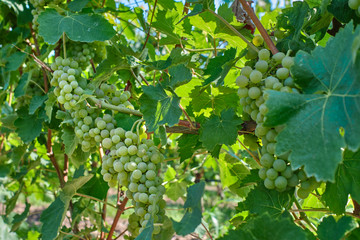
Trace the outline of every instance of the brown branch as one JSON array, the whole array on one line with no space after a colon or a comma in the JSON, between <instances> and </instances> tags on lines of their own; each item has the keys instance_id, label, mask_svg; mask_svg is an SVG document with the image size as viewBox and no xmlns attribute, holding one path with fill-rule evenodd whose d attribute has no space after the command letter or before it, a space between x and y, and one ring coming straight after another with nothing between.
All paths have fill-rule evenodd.
<instances>
[{"instance_id":1,"label":"brown branch","mask_svg":"<svg viewBox=\"0 0 360 240\"><path fill-rule=\"evenodd\" d=\"M156 9L157 1L159 0L155 0L154 7L153 9L151 18L148 31L147 34L147 36L143 47L142 50L144 50L148 41L150 35L151 27L154 15ZM150 10L150 7L149 8Z\"/></svg>"},{"instance_id":2,"label":"brown branch","mask_svg":"<svg viewBox=\"0 0 360 240\"><path fill-rule=\"evenodd\" d=\"M125 235L125 232L129 229L126 229L118 235L114 240L119 239L124 233Z\"/></svg>"},{"instance_id":3,"label":"brown branch","mask_svg":"<svg viewBox=\"0 0 360 240\"><path fill-rule=\"evenodd\" d=\"M189 116L186 111L179 102L179 106L183 113L184 113L185 117L190 125L191 130L192 129L196 129L196 128L193 124Z\"/></svg>"},{"instance_id":4,"label":"brown branch","mask_svg":"<svg viewBox=\"0 0 360 240\"><path fill-rule=\"evenodd\" d=\"M206 231L211 240L213 240L213 239L209 231L203 223L201 223L204 228Z\"/></svg>"},{"instance_id":5,"label":"brown branch","mask_svg":"<svg viewBox=\"0 0 360 240\"><path fill-rule=\"evenodd\" d=\"M96 72L96 70L95 65L93 59L90 59L90 61L92 68L94 72L95 74Z\"/></svg>"},{"instance_id":6,"label":"brown branch","mask_svg":"<svg viewBox=\"0 0 360 240\"><path fill-rule=\"evenodd\" d=\"M49 156L50 160L52 163L55 169L59 179L61 188L63 187L65 183L59 166L56 160L52 149L52 145L51 138L52 136L51 129L48 129L48 131L47 138L48 136L46 148L47 148L47 155Z\"/></svg>"},{"instance_id":7,"label":"brown branch","mask_svg":"<svg viewBox=\"0 0 360 240\"><path fill-rule=\"evenodd\" d=\"M103 203L102 215L103 225L105 228L106 224L106 211L107 207L106 206L108 205L104 204ZM101 240L105 239L105 232L102 231L104 230L101 230L100 239ZM104 200L106 203L107 201L107 193L106 196Z\"/></svg>"},{"instance_id":8,"label":"brown branch","mask_svg":"<svg viewBox=\"0 0 360 240\"><path fill-rule=\"evenodd\" d=\"M127 204L128 199L126 196L123 201L122 201L120 205L118 205L118 209L114 218L113 223L110 230L108 235L107 240L111 240L117 224L120 217L123 212L124 212L126 204Z\"/></svg>"},{"instance_id":9,"label":"brown branch","mask_svg":"<svg viewBox=\"0 0 360 240\"><path fill-rule=\"evenodd\" d=\"M0 154L2 150L5 142L6 135L5 134L1 134L2 139L0 145Z\"/></svg>"},{"instance_id":10,"label":"brown branch","mask_svg":"<svg viewBox=\"0 0 360 240\"><path fill-rule=\"evenodd\" d=\"M103 8L105 6L106 0L103 0L101 7Z\"/></svg>"},{"instance_id":11,"label":"brown branch","mask_svg":"<svg viewBox=\"0 0 360 240\"><path fill-rule=\"evenodd\" d=\"M149 85L149 83L148 82L143 75L139 73L139 75L146 84L148 87Z\"/></svg>"},{"instance_id":12,"label":"brown branch","mask_svg":"<svg viewBox=\"0 0 360 240\"><path fill-rule=\"evenodd\" d=\"M277 54L275 53L279 52L275 45L272 41L270 37L258 18L253 10L246 0L239 0L241 3L244 9L248 14L252 20L259 31L264 40L268 46L272 54Z\"/></svg>"},{"instance_id":13,"label":"brown branch","mask_svg":"<svg viewBox=\"0 0 360 240\"><path fill-rule=\"evenodd\" d=\"M249 154L259 165L260 167L261 165L259 159L256 157L255 156L239 139L237 139L238 141L245 149Z\"/></svg>"},{"instance_id":14,"label":"brown branch","mask_svg":"<svg viewBox=\"0 0 360 240\"><path fill-rule=\"evenodd\" d=\"M63 176L64 182L67 182L68 180L68 173L69 163L69 159L67 154L64 154L64 161Z\"/></svg>"}]
</instances>

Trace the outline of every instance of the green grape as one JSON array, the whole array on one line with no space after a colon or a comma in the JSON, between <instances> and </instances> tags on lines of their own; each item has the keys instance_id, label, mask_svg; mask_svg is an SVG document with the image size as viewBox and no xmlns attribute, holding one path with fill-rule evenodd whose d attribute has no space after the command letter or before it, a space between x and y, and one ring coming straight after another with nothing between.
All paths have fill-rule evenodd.
<instances>
[{"instance_id":1,"label":"green grape","mask_svg":"<svg viewBox=\"0 0 360 240\"><path fill-rule=\"evenodd\" d=\"M276 78L272 76L270 76L266 78L265 81L265 87L271 89L273 88L274 84L279 83L279 80Z\"/></svg>"},{"instance_id":2,"label":"green grape","mask_svg":"<svg viewBox=\"0 0 360 240\"><path fill-rule=\"evenodd\" d=\"M293 174L292 177L291 176L288 180L288 186L293 187L297 186L299 184L299 180L297 175L295 174Z\"/></svg>"},{"instance_id":3,"label":"green grape","mask_svg":"<svg viewBox=\"0 0 360 240\"><path fill-rule=\"evenodd\" d=\"M276 71L276 75L279 79L283 80L286 79L289 75L289 70L287 68L283 67L284 68L280 68Z\"/></svg>"},{"instance_id":4,"label":"green grape","mask_svg":"<svg viewBox=\"0 0 360 240\"><path fill-rule=\"evenodd\" d=\"M99 120L96 125L97 125L97 128L101 130L106 128L106 122L103 120Z\"/></svg>"},{"instance_id":5,"label":"green grape","mask_svg":"<svg viewBox=\"0 0 360 240\"><path fill-rule=\"evenodd\" d=\"M274 189L275 188L275 184L273 180L271 180L268 178L267 177L264 181L264 184L267 189Z\"/></svg>"},{"instance_id":6,"label":"green grape","mask_svg":"<svg viewBox=\"0 0 360 240\"><path fill-rule=\"evenodd\" d=\"M271 154L275 154L275 150L276 144L274 143L268 143L267 147L266 147L268 152Z\"/></svg>"},{"instance_id":7,"label":"green grape","mask_svg":"<svg viewBox=\"0 0 360 240\"><path fill-rule=\"evenodd\" d=\"M287 184L287 180L286 178L282 176L278 176L275 180L275 187L281 189L282 189L286 188Z\"/></svg>"},{"instance_id":8,"label":"green grape","mask_svg":"<svg viewBox=\"0 0 360 240\"><path fill-rule=\"evenodd\" d=\"M252 87L248 90L248 94L251 99L256 99L260 97L261 95L261 90L257 87Z\"/></svg>"},{"instance_id":9,"label":"green grape","mask_svg":"<svg viewBox=\"0 0 360 240\"><path fill-rule=\"evenodd\" d=\"M254 83L258 83L261 82L262 78L262 76L263 76L261 72L257 70L253 70L250 75L250 81Z\"/></svg>"},{"instance_id":10,"label":"green grape","mask_svg":"<svg viewBox=\"0 0 360 240\"><path fill-rule=\"evenodd\" d=\"M271 180L275 180L278 176L278 173L275 169L271 168L267 170L266 174L267 178Z\"/></svg>"},{"instance_id":11,"label":"green grape","mask_svg":"<svg viewBox=\"0 0 360 240\"><path fill-rule=\"evenodd\" d=\"M265 154L264 153L260 159L260 161L261 165L267 168L273 167L272 166L272 165L275 160L273 156L268 153Z\"/></svg>"},{"instance_id":12,"label":"green grape","mask_svg":"<svg viewBox=\"0 0 360 240\"><path fill-rule=\"evenodd\" d=\"M270 58L270 51L266 49L261 49L258 53L259 59L261 60L268 61Z\"/></svg>"},{"instance_id":13,"label":"green grape","mask_svg":"<svg viewBox=\"0 0 360 240\"><path fill-rule=\"evenodd\" d=\"M241 75L246 77L249 78L251 73L253 70L250 66L246 66L242 68L241 71Z\"/></svg>"},{"instance_id":14,"label":"green grape","mask_svg":"<svg viewBox=\"0 0 360 240\"><path fill-rule=\"evenodd\" d=\"M246 87L248 85L249 81L249 79L245 76L241 75L236 78L236 82L237 86L242 87Z\"/></svg>"},{"instance_id":15,"label":"green grape","mask_svg":"<svg viewBox=\"0 0 360 240\"><path fill-rule=\"evenodd\" d=\"M267 168L261 168L258 173L259 177L263 180L265 180L267 176L266 175Z\"/></svg>"},{"instance_id":16,"label":"green grape","mask_svg":"<svg viewBox=\"0 0 360 240\"><path fill-rule=\"evenodd\" d=\"M311 193L307 190L303 188L299 188L297 191L297 196L302 199L306 199L309 195Z\"/></svg>"},{"instance_id":17,"label":"green grape","mask_svg":"<svg viewBox=\"0 0 360 240\"><path fill-rule=\"evenodd\" d=\"M287 56L283 58L282 61L282 66L285 68L290 69L291 66L294 65L294 61L292 57Z\"/></svg>"},{"instance_id":18,"label":"green grape","mask_svg":"<svg viewBox=\"0 0 360 240\"><path fill-rule=\"evenodd\" d=\"M281 159L278 159L274 161L273 166L273 167L276 171L281 172L285 170L287 165L286 166L286 162L285 161Z\"/></svg>"},{"instance_id":19,"label":"green grape","mask_svg":"<svg viewBox=\"0 0 360 240\"><path fill-rule=\"evenodd\" d=\"M156 176L156 173L152 170L148 170L146 173L146 178L149 180L154 180Z\"/></svg>"},{"instance_id":20,"label":"green grape","mask_svg":"<svg viewBox=\"0 0 360 240\"><path fill-rule=\"evenodd\" d=\"M255 65L256 70L261 71L259 72L264 73L266 72L268 68L268 64L267 62L263 60L259 60Z\"/></svg>"},{"instance_id":21,"label":"green grape","mask_svg":"<svg viewBox=\"0 0 360 240\"><path fill-rule=\"evenodd\" d=\"M128 150L129 155L136 155L138 150L136 149L138 148L134 145L130 145L132 146L129 146L127 150Z\"/></svg>"},{"instance_id":22,"label":"green grape","mask_svg":"<svg viewBox=\"0 0 360 240\"><path fill-rule=\"evenodd\" d=\"M240 98L243 98L248 96L248 89L246 88L239 88L237 93Z\"/></svg>"},{"instance_id":23,"label":"green grape","mask_svg":"<svg viewBox=\"0 0 360 240\"><path fill-rule=\"evenodd\" d=\"M102 145L105 149L110 149L112 146L112 142L110 138L105 138L104 140L103 138Z\"/></svg>"},{"instance_id":24,"label":"green grape","mask_svg":"<svg viewBox=\"0 0 360 240\"><path fill-rule=\"evenodd\" d=\"M287 166L285 170L281 172L281 175L288 179L289 179L293 176L293 172L291 168L291 166Z\"/></svg>"},{"instance_id":25,"label":"green grape","mask_svg":"<svg viewBox=\"0 0 360 240\"><path fill-rule=\"evenodd\" d=\"M281 52L276 53L275 55L273 55L272 59L277 63L281 63L283 59L285 56L285 54Z\"/></svg>"},{"instance_id":26,"label":"green grape","mask_svg":"<svg viewBox=\"0 0 360 240\"><path fill-rule=\"evenodd\" d=\"M139 201L143 203L147 203L149 199L147 194L145 193L141 193L139 197Z\"/></svg>"},{"instance_id":27,"label":"green grape","mask_svg":"<svg viewBox=\"0 0 360 240\"><path fill-rule=\"evenodd\" d=\"M271 129L271 131L270 129L266 135L266 139L270 142L275 142L275 139L277 135L276 131L273 129Z\"/></svg>"},{"instance_id":28,"label":"green grape","mask_svg":"<svg viewBox=\"0 0 360 240\"><path fill-rule=\"evenodd\" d=\"M260 35L255 35L253 39L252 38L252 43L257 47L261 46L264 42L264 40L262 36Z\"/></svg>"},{"instance_id":29,"label":"green grape","mask_svg":"<svg viewBox=\"0 0 360 240\"><path fill-rule=\"evenodd\" d=\"M299 171L297 175L300 181L304 181L307 180L307 177L304 171L302 170L300 171Z\"/></svg>"}]
</instances>

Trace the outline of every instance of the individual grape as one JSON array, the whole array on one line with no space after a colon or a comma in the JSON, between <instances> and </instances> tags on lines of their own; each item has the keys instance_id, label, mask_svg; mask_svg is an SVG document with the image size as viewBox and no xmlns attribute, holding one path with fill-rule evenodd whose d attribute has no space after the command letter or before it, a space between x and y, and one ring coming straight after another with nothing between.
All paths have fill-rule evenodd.
<instances>
[{"instance_id":1,"label":"individual grape","mask_svg":"<svg viewBox=\"0 0 360 240\"><path fill-rule=\"evenodd\" d=\"M265 154L264 153L260 159L260 162L262 166L269 168L272 167L273 163L275 160L273 156L268 153Z\"/></svg>"},{"instance_id":2,"label":"individual grape","mask_svg":"<svg viewBox=\"0 0 360 240\"><path fill-rule=\"evenodd\" d=\"M249 83L249 79L245 76L241 75L237 77L236 82L237 86L242 87L246 87Z\"/></svg>"},{"instance_id":3,"label":"individual grape","mask_svg":"<svg viewBox=\"0 0 360 240\"><path fill-rule=\"evenodd\" d=\"M306 199L309 195L311 193L307 190L303 188L299 188L297 191L297 196L302 199Z\"/></svg>"},{"instance_id":4,"label":"individual grape","mask_svg":"<svg viewBox=\"0 0 360 240\"><path fill-rule=\"evenodd\" d=\"M112 146L112 142L110 138L105 138L104 140L103 138L102 145L105 149L110 149Z\"/></svg>"},{"instance_id":5,"label":"individual grape","mask_svg":"<svg viewBox=\"0 0 360 240\"><path fill-rule=\"evenodd\" d=\"M248 79L250 75L253 70L250 66L246 66L244 67L243 67L241 71L241 75L247 77Z\"/></svg>"},{"instance_id":6,"label":"individual grape","mask_svg":"<svg viewBox=\"0 0 360 240\"><path fill-rule=\"evenodd\" d=\"M277 70L276 75L279 79L283 80L287 78L289 75L289 71L288 69L284 67L285 68L280 68Z\"/></svg>"},{"instance_id":7,"label":"individual grape","mask_svg":"<svg viewBox=\"0 0 360 240\"><path fill-rule=\"evenodd\" d=\"M281 189L282 189L286 188L287 184L287 180L286 178L282 176L278 176L275 180L275 187Z\"/></svg>"},{"instance_id":8,"label":"individual grape","mask_svg":"<svg viewBox=\"0 0 360 240\"><path fill-rule=\"evenodd\" d=\"M286 166L286 162L285 161L281 159L278 159L274 161L273 166L273 167L276 171L281 172L285 170L287 165Z\"/></svg>"},{"instance_id":9,"label":"individual grape","mask_svg":"<svg viewBox=\"0 0 360 240\"><path fill-rule=\"evenodd\" d=\"M276 63L281 63L283 59L285 56L285 54L281 52L277 52L279 53L274 54L272 58Z\"/></svg>"},{"instance_id":10,"label":"individual grape","mask_svg":"<svg viewBox=\"0 0 360 240\"><path fill-rule=\"evenodd\" d=\"M358 9L360 5L360 1L358 0L349 0L348 3L348 5L351 9L356 10Z\"/></svg>"},{"instance_id":11,"label":"individual grape","mask_svg":"<svg viewBox=\"0 0 360 240\"><path fill-rule=\"evenodd\" d=\"M295 174L294 173L292 177L288 179L288 186L293 187L297 186L299 182L298 176Z\"/></svg>"},{"instance_id":12,"label":"individual grape","mask_svg":"<svg viewBox=\"0 0 360 240\"><path fill-rule=\"evenodd\" d=\"M299 171L297 175L299 180L301 181L305 181L307 178L306 174L305 173L302 169L301 171Z\"/></svg>"},{"instance_id":13,"label":"individual grape","mask_svg":"<svg viewBox=\"0 0 360 240\"><path fill-rule=\"evenodd\" d=\"M292 57L287 56L283 58L282 61L282 66L285 68L290 69L291 66L294 65L294 61ZM359 4L360 6L360 1Z\"/></svg>"},{"instance_id":14,"label":"individual grape","mask_svg":"<svg viewBox=\"0 0 360 240\"><path fill-rule=\"evenodd\" d=\"M293 172L291 168L291 166L287 166L285 170L281 172L281 175L288 179L289 179L293 176Z\"/></svg>"},{"instance_id":15,"label":"individual grape","mask_svg":"<svg viewBox=\"0 0 360 240\"><path fill-rule=\"evenodd\" d=\"M268 61L270 58L270 51L266 49L261 49L258 53L259 59L261 60Z\"/></svg>"},{"instance_id":16,"label":"individual grape","mask_svg":"<svg viewBox=\"0 0 360 240\"><path fill-rule=\"evenodd\" d=\"M237 93L240 98L247 97L248 95L248 89L246 88L239 88Z\"/></svg>"},{"instance_id":17,"label":"individual grape","mask_svg":"<svg viewBox=\"0 0 360 240\"><path fill-rule=\"evenodd\" d=\"M258 83L261 82L262 78L262 74L261 72L257 70L253 70L250 75L250 81L254 83Z\"/></svg>"},{"instance_id":18,"label":"individual grape","mask_svg":"<svg viewBox=\"0 0 360 240\"><path fill-rule=\"evenodd\" d=\"M265 180L267 176L266 175L267 168L261 168L258 173L259 177L263 180Z\"/></svg>"},{"instance_id":19,"label":"individual grape","mask_svg":"<svg viewBox=\"0 0 360 240\"><path fill-rule=\"evenodd\" d=\"M266 139L270 142L274 142L277 135L276 131L273 129L271 129L271 131L270 129L266 135Z\"/></svg>"},{"instance_id":20,"label":"individual grape","mask_svg":"<svg viewBox=\"0 0 360 240\"><path fill-rule=\"evenodd\" d=\"M267 148L266 146L267 151L271 154L275 154L275 150L276 144L274 143L268 143Z\"/></svg>"},{"instance_id":21,"label":"individual grape","mask_svg":"<svg viewBox=\"0 0 360 240\"><path fill-rule=\"evenodd\" d=\"M266 174L267 178L271 180L275 180L278 176L278 173L275 169L271 168L267 170Z\"/></svg>"},{"instance_id":22,"label":"individual grape","mask_svg":"<svg viewBox=\"0 0 360 240\"><path fill-rule=\"evenodd\" d=\"M264 181L264 184L267 189L274 189L275 188L275 184L273 180L271 180L268 178L267 177Z\"/></svg>"},{"instance_id":23,"label":"individual grape","mask_svg":"<svg viewBox=\"0 0 360 240\"><path fill-rule=\"evenodd\" d=\"M248 94L251 99L255 99L259 98L261 94L261 90L257 87L252 87L248 90Z\"/></svg>"},{"instance_id":24,"label":"individual grape","mask_svg":"<svg viewBox=\"0 0 360 240\"><path fill-rule=\"evenodd\" d=\"M263 60L259 60L255 65L256 70L261 71L259 72L264 73L266 72L268 68L268 64L267 62Z\"/></svg>"},{"instance_id":25,"label":"individual grape","mask_svg":"<svg viewBox=\"0 0 360 240\"><path fill-rule=\"evenodd\" d=\"M261 46L264 42L264 40L262 36L260 35L255 35L253 39L252 38L252 43L257 47Z\"/></svg>"}]
</instances>

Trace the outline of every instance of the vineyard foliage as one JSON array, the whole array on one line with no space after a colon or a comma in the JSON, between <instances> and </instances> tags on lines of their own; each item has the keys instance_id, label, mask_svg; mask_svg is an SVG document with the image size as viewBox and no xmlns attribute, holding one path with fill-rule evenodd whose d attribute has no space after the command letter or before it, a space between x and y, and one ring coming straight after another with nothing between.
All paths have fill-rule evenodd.
<instances>
[{"instance_id":1,"label":"vineyard foliage","mask_svg":"<svg viewBox=\"0 0 360 240\"><path fill-rule=\"evenodd\" d=\"M179 236L201 239L321 240L360 239L360 0L311 0L277 3L261 0L256 1L170 0L124 1L104 0L5 0L0 2L0 110L0 239L106 239L167 240Z\"/></svg>"}]
</instances>

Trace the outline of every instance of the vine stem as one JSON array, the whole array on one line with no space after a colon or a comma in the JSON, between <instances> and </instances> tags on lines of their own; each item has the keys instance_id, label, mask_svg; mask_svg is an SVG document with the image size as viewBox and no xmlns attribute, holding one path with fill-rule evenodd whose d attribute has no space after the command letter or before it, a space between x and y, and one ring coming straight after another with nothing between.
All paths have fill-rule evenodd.
<instances>
[{"instance_id":1,"label":"vine stem","mask_svg":"<svg viewBox=\"0 0 360 240\"><path fill-rule=\"evenodd\" d=\"M114 220L108 235L107 240L111 240L116 227L118 221L122 213L124 212L126 204L128 200L128 199L126 196L124 199L118 207L118 209L115 216Z\"/></svg>"},{"instance_id":2,"label":"vine stem","mask_svg":"<svg viewBox=\"0 0 360 240\"><path fill-rule=\"evenodd\" d=\"M222 17L216 13L212 10L210 9L206 9L206 11L210 12L212 14L216 17L222 22L234 33L244 41L248 46L254 50L254 51L259 52L259 49L250 42L240 33L231 25Z\"/></svg>"},{"instance_id":3,"label":"vine stem","mask_svg":"<svg viewBox=\"0 0 360 240\"><path fill-rule=\"evenodd\" d=\"M131 109L124 107L116 106L105 102L94 97L87 98L97 106L100 108L112 110L117 111L123 113L130 114L142 117L144 115L139 111Z\"/></svg>"},{"instance_id":4,"label":"vine stem","mask_svg":"<svg viewBox=\"0 0 360 240\"><path fill-rule=\"evenodd\" d=\"M201 222L202 225L206 231L211 240L213 240L212 236L209 231L203 223Z\"/></svg>"},{"instance_id":5,"label":"vine stem","mask_svg":"<svg viewBox=\"0 0 360 240\"><path fill-rule=\"evenodd\" d=\"M244 9L248 14L252 20L259 31L264 40L268 46L272 54L277 54L275 53L279 52L275 45L272 41L270 37L258 18L253 10L246 0L238 0L242 5Z\"/></svg>"},{"instance_id":6,"label":"vine stem","mask_svg":"<svg viewBox=\"0 0 360 240\"><path fill-rule=\"evenodd\" d=\"M86 198L96 201L97 201L110 206L114 208L117 208L117 206L113 205L114 204L108 203L108 202L94 197L87 195L86 195L79 193L75 193L75 195Z\"/></svg>"},{"instance_id":7,"label":"vine stem","mask_svg":"<svg viewBox=\"0 0 360 240\"><path fill-rule=\"evenodd\" d=\"M63 33L63 44L64 58L65 60L67 58L66 51L66 36L64 31Z\"/></svg>"},{"instance_id":8,"label":"vine stem","mask_svg":"<svg viewBox=\"0 0 360 240\"><path fill-rule=\"evenodd\" d=\"M258 164L260 167L261 165L259 159L256 157L255 156L241 141L237 138L238 141L245 149L250 155Z\"/></svg>"},{"instance_id":9,"label":"vine stem","mask_svg":"<svg viewBox=\"0 0 360 240\"><path fill-rule=\"evenodd\" d=\"M150 35L151 27L154 15L156 9L157 3L158 0L155 0L154 7L152 13L151 19L150 21L149 28L148 30L146 39L142 49L142 51L144 50L148 41ZM149 4L149 10L150 8L150 2Z\"/></svg>"},{"instance_id":10,"label":"vine stem","mask_svg":"<svg viewBox=\"0 0 360 240\"><path fill-rule=\"evenodd\" d=\"M300 211L300 218L298 219L301 219L305 221L314 232L318 231L317 230L310 221L305 213ZM295 198L294 202L297 208L297 210L302 210L301 206L297 199ZM302 213L304 214L301 214Z\"/></svg>"},{"instance_id":11,"label":"vine stem","mask_svg":"<svg viewBox=\"0 0 360 240\"><path fill-rule=\"evenodd\" d=\"M47 150L47 155L49 156L50 160L52 163L56 171L58 177L60 181L60 184L61 188L63 187L65 183L59 166L55 158L52 148L52 141L51 143L52 134L50 129L48 129L48 132L47 137L48 137L46 146Z\"/></svg>"}]
</instances>

